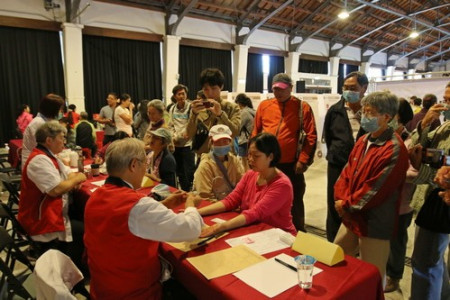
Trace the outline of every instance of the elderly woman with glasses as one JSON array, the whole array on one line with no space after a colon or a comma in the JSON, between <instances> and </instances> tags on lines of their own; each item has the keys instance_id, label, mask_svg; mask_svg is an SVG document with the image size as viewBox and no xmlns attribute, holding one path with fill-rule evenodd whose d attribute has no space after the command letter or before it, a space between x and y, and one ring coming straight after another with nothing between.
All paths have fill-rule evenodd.
<instances>
[{"instance_id":1,"label":"elderly woman with glasses","mask_svg":"<svg viewBox=\"0 0 450 300\"><path fill-rule=\"evenodd\" d=\"M402 188L404 184L409 163L407 150L401 138L388 124L397 115L399 104L396 96L387 92L375 92L364 97L361 102L362 108L361 126L367 133L357 141L349 157L348 161L334 187L335 208L342 219L342 223L335 238L334 242L342 247L345 254L355 256L358 252L362 260L373 264L377 267L382 278L385 276L386 268L390 247L390 240L393 236L398 218L398 210Z\"/></svg>"},{"instance_id":2,"label":"elderly woman with glasses","mask_svg":"<svg viewBox=\"0 0 450 300\"><path fill-rule=\"evenodd\" d=\"M64 165L62 161L55 156L64 149L66 128L57 121L49 121L38 128L35 134L37 145L32 151L24 165L22 176L18 220L30 236L40 247L42 253L51 248L56 248L69 255L82 271L81 259L83 251L83 226L80 221L70 220L68 213L69 205L68 192L79 187L79 185L87 179L83 173L71 173L70 169Z\"/></svg>"}]
</instances>

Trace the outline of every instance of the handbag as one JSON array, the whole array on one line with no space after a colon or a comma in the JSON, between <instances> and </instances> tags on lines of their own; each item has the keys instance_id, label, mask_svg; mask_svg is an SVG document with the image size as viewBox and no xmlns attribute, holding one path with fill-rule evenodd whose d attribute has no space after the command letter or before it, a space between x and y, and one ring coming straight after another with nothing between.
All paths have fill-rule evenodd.
<instances>
[{"instance_id":1,"label":"handbag","mask_svg":"<svg viewBox=\"0 0 450 300\"><path fill-rule=\"evenodd\" d=\"M209 130L207 126L202 122L198 120L197 125L196 132L192 140L192 142L191 149L194 151L199 150L204 143L208 138L209 134Z\"/></svg>"},{"instance_id":2,"label":"handbag","mask_svg":"<svg viewBox=\"0 0 450 300\"><path fill-rule=\"evenodd\" d=\"M416 224L423 228L434 232L443 233L450 233L450 207L443 202L442 198L437 194L443 189L436 188L429 194L424 203L417 216L416 220Z\"/></svg>"}]
</instances>

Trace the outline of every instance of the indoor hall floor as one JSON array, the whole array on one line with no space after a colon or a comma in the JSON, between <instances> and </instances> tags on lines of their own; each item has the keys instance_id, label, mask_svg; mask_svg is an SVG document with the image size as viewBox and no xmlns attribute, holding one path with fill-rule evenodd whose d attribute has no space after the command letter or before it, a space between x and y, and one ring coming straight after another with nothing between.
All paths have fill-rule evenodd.
<instances>
[{"instance_id":1,"label":"indoor hall floor","mask_svg":"<svg viewBox=\"0 0 450 300\"><path fill-rule=\"evenodd\" d=\"M323 159L316 159L305 174L306 186L306 190L304 198L307 230L309 232L320 236L326 238L325 232L327 209L326 191L327 183L326 175L327 171L327 160ZM406 262L403 278L400 282L400 288L397 292L385 293L385 298L388 300L392 300L409 299L410 295L411 276L412 272L410 262L410 258L412 254L414 234L414 219L408 230L409 238L407 247Z\"/></svg>"}]
</instances>

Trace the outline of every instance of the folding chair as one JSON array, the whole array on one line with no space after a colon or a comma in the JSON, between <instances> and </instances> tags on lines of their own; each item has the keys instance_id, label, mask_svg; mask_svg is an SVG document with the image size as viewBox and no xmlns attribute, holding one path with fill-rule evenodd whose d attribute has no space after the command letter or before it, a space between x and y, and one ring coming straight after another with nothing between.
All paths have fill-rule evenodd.
<instances>
[{"instance_id":1,"label":"folding chair","mask_svg":"<svg viewBox=\"0 0 450 300\"><path fill-rule=\"evenodd\" d=\"M16 295L21 297L24 299L34 299L35 294L32 274L34 267L14 242L13 238L8 234L5 228L0 227L0 273L1 271L0 283L1 293L5 293L6 299L10 300ZM14 275L14 270L16 261L20 261L25 266L25 270L19 275Z\"/></svg>"},{"instance_id":2,"label":"folding chair","mask_svg":"<svg viewBox=\"0 0 450 300\"><path fill-rule=\"evenodd\" d=\"M3 203L0 203L0 225L11 232L10 234L15 242L19 247L30 246L30 255L34 256L36 255L32 255L33 252L38 250L36 243L32 239L18 221L15 216L15 215L7 205Z\"/></svg>"},{"instance_id":3,"label":"folding chair","mask_svg":"<svg viewBox=\"0 0 450 300\"><path fill-rule=\"evenodd\" d=\"M9 193L8 201L7 205L12 211L16 213L18 209L19 199L19 187L21 179L22 178L14 177L9 176L11 175L5 174L0 174L0 179L3 185Z\"/></svg>"}]
</instances>

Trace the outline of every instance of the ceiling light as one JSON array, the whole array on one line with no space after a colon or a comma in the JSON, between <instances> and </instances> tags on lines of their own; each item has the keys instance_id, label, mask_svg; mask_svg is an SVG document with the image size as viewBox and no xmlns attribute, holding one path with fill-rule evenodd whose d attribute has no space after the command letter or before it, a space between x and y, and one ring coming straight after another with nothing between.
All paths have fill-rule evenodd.
<instances>
[{"instance_id":1,"label":"ceiling light","mask_svg":"<svg viewBox=\"0 0 450 300\"><path fill-rule=\"evenodd\" d=\"M344 10L338 14L338 17L341 19L347 19L349 16L349 12L346 10Z\"/></svg>"},{"instance_id":2,"label":"ceiling light","mask_svg":"<svg viewBox=\"0 0 450 300\"><path fill-rule=\"evenodd\" d=\"M416 38L420 35L419 34L416 30L414 30L410 33L409 37L412 38Z\"/></svg>"}]
</instances>

